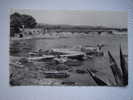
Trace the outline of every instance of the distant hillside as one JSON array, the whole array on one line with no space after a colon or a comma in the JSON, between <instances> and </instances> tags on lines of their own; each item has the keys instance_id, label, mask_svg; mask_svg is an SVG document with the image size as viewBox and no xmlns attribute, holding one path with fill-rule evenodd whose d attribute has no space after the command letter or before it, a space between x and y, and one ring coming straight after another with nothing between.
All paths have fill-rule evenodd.
<instances>
[{"instance_id":1,"label":"distant hillside","mask_svg":"<svg viewBox=\"0 0 133 100\"><path fill-rule=\"evenodd\" d=\"M102 26L94 26L80 25L62 25L64 24L60 25L53 25L47 24L39 23L35 26L38 28L43 28L48 30L63 31L72 31L72 32L76 31L80 32L81 31L86 32L90 30L113 30L121 32L125 31L126 33L127 29L128 28L114 28Z\"/></svg>"}]
</instances>

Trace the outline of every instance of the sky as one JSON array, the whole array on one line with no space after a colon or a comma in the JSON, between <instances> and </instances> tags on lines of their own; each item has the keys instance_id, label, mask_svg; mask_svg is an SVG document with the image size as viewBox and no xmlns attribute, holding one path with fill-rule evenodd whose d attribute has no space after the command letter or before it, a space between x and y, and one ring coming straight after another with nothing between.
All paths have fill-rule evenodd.
<instances>
[{"instance_id":1,"label":"sky","mask_svg":"<svg viewBox=\"0 0 133 100\"><path fill-rule=\"evenodd\" d=\"M30 15L34 17L38 23L50 24L54 25L58 24L58 25L62 24L69 25L81 25L98 26L114 27L121 28L126 28L128 23L128 13L124 11L89 11L85 10L81 11L63 10L37 10L21 9L11 9L10 12L11 14L15 12L17 12L21 14L26 14Z\"/></svg>"}]
</instances>

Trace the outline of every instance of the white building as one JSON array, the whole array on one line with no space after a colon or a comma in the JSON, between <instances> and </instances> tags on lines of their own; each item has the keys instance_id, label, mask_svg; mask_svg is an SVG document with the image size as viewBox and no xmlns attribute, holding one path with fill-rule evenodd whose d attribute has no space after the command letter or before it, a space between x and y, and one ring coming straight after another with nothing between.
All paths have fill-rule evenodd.
<instances>
[{"instance_id":1,"label":"white building","mask_svg":"<svg viewBox=\"0 0 133 100\"><path fill-rule=\"evenodd\" d=\"M42 28L32 28L34 29L28 28L24 28L23 32L22 33L24 37L27 36L38 36L44 34L44 29Z\"/></svg>"}]
</instances>

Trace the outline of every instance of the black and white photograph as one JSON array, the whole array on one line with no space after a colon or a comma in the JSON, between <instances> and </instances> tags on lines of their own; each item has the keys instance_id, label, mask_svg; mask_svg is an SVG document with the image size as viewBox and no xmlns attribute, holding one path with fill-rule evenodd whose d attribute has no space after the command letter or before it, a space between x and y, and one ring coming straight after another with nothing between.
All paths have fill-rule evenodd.
<instances>
[{"instance_id":1,"label":"black and white photograph","mask_svg":"<svg viewBox=\"0 0 133 100\"><path fill-rule=\"evenodd\" d=\"M10 20L9 24L10 28L9 41L9 85L12 86L73 86L128 86L128 13L125 11L104 11L74 10L43 10L21 9L10 9L10 13L9 16Z\"/></svg>"}]
</instances>

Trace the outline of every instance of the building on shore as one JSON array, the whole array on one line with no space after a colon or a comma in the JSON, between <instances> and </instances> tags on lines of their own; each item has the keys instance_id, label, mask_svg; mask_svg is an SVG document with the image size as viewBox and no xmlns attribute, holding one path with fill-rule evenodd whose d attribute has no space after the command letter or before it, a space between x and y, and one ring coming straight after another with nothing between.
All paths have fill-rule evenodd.
<instances>
[{"instance_id":1,"label":"building on shore","mask_svg":"<svg viewBox=\"0 0 133 100\"><path fill-rule=\"evenodd\" d=\"M29 28L25 28L23 32L23 35L26 36L34 36L43 35L44 33L44 29L40 28L32 28L34 29Z\"/></svg>"}]
</instances>

